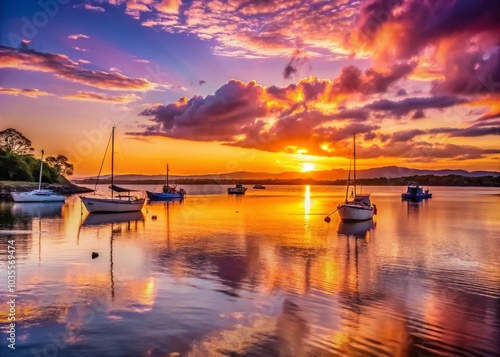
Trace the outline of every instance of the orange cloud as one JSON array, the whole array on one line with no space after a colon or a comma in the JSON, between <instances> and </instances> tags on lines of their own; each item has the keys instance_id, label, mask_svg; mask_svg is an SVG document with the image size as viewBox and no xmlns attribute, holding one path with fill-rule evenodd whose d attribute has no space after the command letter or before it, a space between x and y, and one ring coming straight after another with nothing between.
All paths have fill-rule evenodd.
<instances>
[{"instance_id":1,"label":"orange cloud","mask_svg":"<svg viewBox=\"0 0 500 357\"><path fill-rule=\"evenodd\" d=\"M104 94L92 92L79 91L75 94L61 97L64 99L84 101L102 102L111 103L120 103L124 104L134 102L140 98L140 97L134 94L131 94L119 96L107 96Z\"/></svg>"},{"instance_id":2,"label":"orange cloud","mask_svg":"<svg viewBox=\"0 0 500 357\"><path fill-rule=\"evenodd\" d=\"M169 14L176 14L179 12L179 8L182 4L182 0L164 0L155 5L155 7L159 12Z\"/></svg>"},{"instance_id":3,"label":"orange cloud","mask_svg":"<svg viewBox=\"0 0 500 357\"><path fill-rule=\"evenodd\" d=\"M53 94L43 91L41 91L37 89L29 89L7 88L0 88L0 94L14 95L17 96L19 95L28 97L32 98L36 98L42 96L52 96Z\"/></svg>"}]
</instances>

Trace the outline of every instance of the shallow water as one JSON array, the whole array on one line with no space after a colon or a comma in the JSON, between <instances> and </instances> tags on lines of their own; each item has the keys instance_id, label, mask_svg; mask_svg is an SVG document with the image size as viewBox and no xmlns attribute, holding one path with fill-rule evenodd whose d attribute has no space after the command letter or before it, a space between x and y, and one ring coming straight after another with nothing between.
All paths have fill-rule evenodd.
<instances>
[{"instance_id":1,"label":"shallow water","mask_svg":"<svg viewBox=\"0 0 500 357\"><path fill-rule=\"evenodd\" d=\"M0 203L0 309L1 329L0 350L2 356L361 356L492 356L500 354L500 222L500 189L430 187L434 198L418 203L401 201L400 196L406 187L363 187L377 205L378 213L374 220L357 224L341 224L335 212L329 224L323 220L344 197L344 189L337 186L270 186L265 190L248 190L246 196L230 196L224 193L226 186L185 186L189 196L182 202L156 203L146 205L141 213L106 215L88 215L76 196L70 197L64 205ZM16 351L8 349L7 246L9 240L16 240ZM92 252L100 255L92 260Z\"/></svg>"}]
</instances>

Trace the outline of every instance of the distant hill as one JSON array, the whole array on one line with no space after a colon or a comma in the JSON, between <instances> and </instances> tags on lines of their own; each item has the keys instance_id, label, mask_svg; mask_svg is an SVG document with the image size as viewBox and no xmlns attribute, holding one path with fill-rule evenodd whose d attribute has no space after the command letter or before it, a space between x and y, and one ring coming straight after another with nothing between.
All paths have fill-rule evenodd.
<instances>
[{"instance_id":1,"label":"distant hill","mask_svg":"<svg viewBox=\"0 0 500 357\"><path fill-rule=\"evenodd\" d=\"M348 174L348 170L340 169L334 169L330 170L306 172L285 172L281 173L249 172L242 171L220 174L191 175L189 176L169 175L171 181L191 179L196 180L287 180L310 179L320 181L345 179ZM424 170L393 166L385 166L387 167L374 168L363 170L357 170L357 177L360 179L368 179L384 177L387 178L394 178L414 176L423 176L428 175L441 176L456 175L465 177L500 176L500 172L492 171L480 171L452 170ZM159 175L125 174L127 175L115 175L115 181L121 183L139 181L146 182L163 182L165 175ZM71 180L76 183L85 184L94 184L96 177L89 177L87 178L75 179ZM109 179L110 175L106 175L99 178L103 181Z\"/></svg>"}]
</instances>

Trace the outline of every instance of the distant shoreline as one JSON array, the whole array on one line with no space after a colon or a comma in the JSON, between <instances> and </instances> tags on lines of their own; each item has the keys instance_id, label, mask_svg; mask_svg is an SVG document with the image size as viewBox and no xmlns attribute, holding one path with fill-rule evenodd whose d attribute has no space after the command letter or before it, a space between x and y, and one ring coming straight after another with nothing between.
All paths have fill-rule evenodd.
<instances>
[{"instance_id":1,"label":"distant shoreline","mask_svg":"<svg viewBox=\"0 0 500 357\"><path fill-rule=\"evenodd\" d=\"M457 175L437 176L433 175L417 175L394 178L388 178L382 177L378 178L360 179L356 181L357 185L376 186L406 186L409 181L414 181L423 186L435 186L496 187L500 187L500 177L490 176L469 177L465 176ZM253 185L257 184L268 185L325 185L344 186L348 183L346 179L328 180L300 179L173 179L170 183L180 185L205 185L209 184L218 185L233 185L237 183L241 183L245 185ZM164 180L125 180L115 179L113 184L124 185L157 185L164 184ZM75 183L86 185L95 185L96 179L85 179L83 180L74 180ZM101 179L98 184L111 184L109 179Z\"/></svg>"}]
</instances>

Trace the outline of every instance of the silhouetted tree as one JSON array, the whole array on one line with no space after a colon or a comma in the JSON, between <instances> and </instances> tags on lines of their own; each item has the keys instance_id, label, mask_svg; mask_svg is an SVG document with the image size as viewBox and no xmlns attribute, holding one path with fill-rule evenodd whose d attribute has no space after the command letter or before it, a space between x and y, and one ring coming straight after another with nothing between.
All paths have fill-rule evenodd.
<instances>
[{"instance_id":1,"label":"silhouetted tree","mask_svg":"<svg viewBox=\"0 0 500 357\"><path fill-rule=\"evenodd\" d=\"M74 167L73 164L69 163L67 157L63 155L59 154L58 153L57 157L52 156L48 156L45 161L48 165L56 170L60 175L64 176L68 176L73 174Z\"/></svg>"},{"instance_id":2,"label":"silhouetted tree","mask_svg":"<svg viewBox=\"0 0 500 357\"><path fill-rule=\"evenodd\" d=\"M21 133L15 129L9 128L4 130L0 131L0 149L9 152L20 155L31 155L34 150L31 146L31 141L28 139Z\"/></svg>"}]
</instances>

